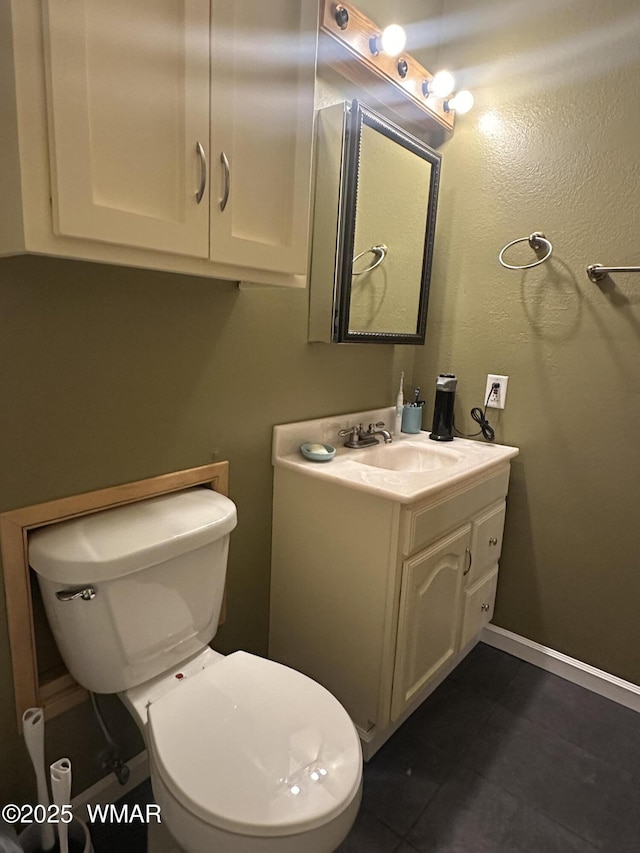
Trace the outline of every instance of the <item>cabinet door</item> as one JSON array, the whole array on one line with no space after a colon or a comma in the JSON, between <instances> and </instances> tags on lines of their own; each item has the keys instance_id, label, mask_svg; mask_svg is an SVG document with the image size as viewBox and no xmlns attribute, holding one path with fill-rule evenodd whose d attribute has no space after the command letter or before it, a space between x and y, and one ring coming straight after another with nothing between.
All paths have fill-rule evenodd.
<instances>
[{"instance_id":1,"label":"cabinet door","mask_svg":"<svg viewBox=\"0 0 640 853\"><path fill-rule=\"evenodd\" d=\"M204 167L197 143L207 155L209 131L209 0L46 0L45 31L54 231L58 234L201 257L209 257L209 206L206 190L199 204L196 199Z\"/></svg>"},{"instance_id":2,"label":"cabinet door","mask_svg":"<svg viewBox=\"0 0 640 853\"><path fill-rule=\"evenodd\" d=\"M456 653L461 611L463 570L466 562L470 536L470 524L465 526L404 563L403 568L391 717L395 720L411 702L415 695L429 683Z\"/></svg>"},{"instance_id":3,"label":"cabinet door","mask_svg":"<svg viewBox=\"0 0 640 853\"><path fill-rule=\"evenodd\" d=\"M216 261L287 273L306 274L307 262L317 11L316 0L272 0L260 3L253 0L213 0L211 38L211 149L212 163L211 258Z\"/></svg>"},{"instance_id":4,"label":"cabinet door","mask_svg":"<svg viewBox=\"0 0 640 853\"><path fill-rule=\"evenodd\" d=\"M497 565L489 574L481 578L464 592L464 610L462 624L460 647L464 648L470 641L476 637L485 626L492 619L496 594L498 571Z\"/></svg>"},{"instance_id":5,"label":"cabinet door","mask_svg":"<svg viewBox=\"0 0 640 853\"><path fill-rule=\"evenodd\" d=\"M467 586L471 585L498 561L501 551L506 510L506 505L504 501L493 507L474 519L472 528L471 547L471 562L469 571L466 577Z\"/></svg>"}]
</instances>

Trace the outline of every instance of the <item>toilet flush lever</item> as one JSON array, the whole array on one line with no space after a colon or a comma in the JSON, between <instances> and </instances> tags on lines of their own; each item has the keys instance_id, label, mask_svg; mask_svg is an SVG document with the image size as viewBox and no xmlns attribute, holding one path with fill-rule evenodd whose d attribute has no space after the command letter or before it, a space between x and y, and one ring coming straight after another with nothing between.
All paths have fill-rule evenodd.
<instances>
[{"instance_id":1,"label":"toilet flush lever","mask_svg":"<svg viewBox=\"0 0 640 853\"><path fill-rule=\"evenodd\" d=\"M56 592L56 598L62 602L71 601L77 599L81 599L86 601L94 599L96 595L95 589L91 587L87 587L83 588L76 588L61 590Z\"/></svg>"}]
</instances>

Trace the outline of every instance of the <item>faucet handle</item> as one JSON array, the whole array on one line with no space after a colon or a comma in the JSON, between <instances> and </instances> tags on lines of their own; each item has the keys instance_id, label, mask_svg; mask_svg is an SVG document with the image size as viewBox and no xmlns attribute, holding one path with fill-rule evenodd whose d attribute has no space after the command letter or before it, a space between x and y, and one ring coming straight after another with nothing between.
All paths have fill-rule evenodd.
<instances>
[{"instance_id":1,"label":"faucet handle","mask_svg":"<svg viewBox=\"0 0 640 853\"><path fill-rule=\"evenodd\" d=\"M369 432L371 432L375 429L377 428L381 428L385 426L384 422L381 421L374 424L375 423L370 423L368 428Z\"/></svg>"},{"instance_id":2,"label":"faucet handle","mask_svg":"<svg viewBox=\"0 0 640 853\"><path fill-rule=\"evenodd\" d=\"M354 426L346 429L339 430L338 434L340 437L347 436L351 436L356 437L362 425L358 426Z\"/></svg>"}]
</instances>

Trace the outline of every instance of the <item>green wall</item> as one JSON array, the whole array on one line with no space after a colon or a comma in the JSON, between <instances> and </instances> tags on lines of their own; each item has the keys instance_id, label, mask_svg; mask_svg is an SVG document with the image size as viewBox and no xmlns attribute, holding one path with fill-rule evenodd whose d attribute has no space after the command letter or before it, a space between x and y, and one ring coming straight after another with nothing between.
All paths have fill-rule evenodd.
<instances>
[{"instance_id":1,"label":"green wall","mask_svg":"<svg viewBox=\"0 0 640 853\"><path fill-rule=\"evenodd\" d=\"M229 616L215 643L223 652L239 647L264 653L267 637L271 495L270 441L273 424L393 403L400 368L427 390L429 419L436 373L452 369L460 377L457 418L464 429L473 427L464 413L481 402L488 371L510 375L507 410L493 419L499 440L522 448L513 470L496 618L497 624L639 683L637 602L640 598L639 545L635 525L640 447L635 433L640 406L638 277L620 277L611 291L590 283L583 270L588 263L640 263L637 221L639 98L638 16L635 0L587 1L527 6L502 0L482 9L470 0L446 0L441 65L463 70L477 97L476 111L459 120L453 137L443 147L443 175L426 348L307 344L307 291L255 288L160 273L41 258L0 259L0 511L221 459L230 460L230 495L238 505L239 525L232 539L229 569ZM0 673L6 685L0 697L0 800L22 802L34 793L26 751L16 729L4 604L0 595ZM103 775L94 758L103 743L86 704L51 722L46 740L50 760L69 754L73 762L76 793ZM527 273L506 272L496 262L504 243L540 228L554 243L553 261ZM407 0L386 13L388 2L369 0L360 7L377 22L412 21L442 5ZM116 701L108 700L104 707L130 756L142 748L138 733ZM435 20L413 32L426 46L410 50L427 67L435 71L433 45ZM493 125L481 116L494 111Z\"/></svg>"},{"instance_id":2,"label":"green wall","mask_svg":"<svg viewBox=\"0 0 640 853\"><path fill-rule=\"evenodd\" d=\"M639 684L640 541L636 522L640 500L638 420L640 413L640 275L616 276L614 287L593 285L584 272L589 263L640 265L638 189L640 176L640 13L636 0L587 0L529 5L501 0L481 9L471 0L447 0L440 65L462 71L461 79L476 95L475 111L459 118L452 138L442 147L443 169L427 347L416 353L414 377L430 387L438 371L451 370L459 376L458 419L470 433L474 424L464 414L482 402L487 372L510 376L506 409L500 415L490 410L499 441L521 447L513 469L495 620L500 626ZM496 260L506 242L542 230L554 245L552 260L526 272L505 271ZM512 264L536 260L527 246L510 256Z\"/></svg>"},{"instance_id":3,"label":"green wall","mask_svg":"<svg viewBox=\"0 0 640 853\"><path fill-rule=\"evenodd\" d=\"M27 257L0 260L0 375L2 407L0 411L0 511L223 459L230 461L230 495L238 506L239 524L232 537L228 577L228 619L216 638L216 646L224 652L239 647L265 654L267 641L272 472L270 460L271 430L278 423L390 404L398 358L407 358L384 346L339 346L306 343L308 291L246 286L175 275L44 258ZM0 672L6 685L0 697L1 752L0 801L23 801L32 791L27 753L16 729L3 596L0 623ZM47 743L50 760L69 754L74 765L74 791L79 792L104 774L93 759L103 744L87 703L48 725ZM143 748L136 730L113 699L103 703L130 755Z\"/></svg>"}]
</instances>

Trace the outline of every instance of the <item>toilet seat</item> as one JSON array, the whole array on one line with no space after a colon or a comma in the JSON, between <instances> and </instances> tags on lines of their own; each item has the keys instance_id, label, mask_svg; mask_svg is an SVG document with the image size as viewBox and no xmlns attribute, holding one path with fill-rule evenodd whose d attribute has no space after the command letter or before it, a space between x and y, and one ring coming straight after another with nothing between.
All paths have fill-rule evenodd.
<instances>
[{"instance_id":1,"label":"toilet seat","mask_svg":"<svg viewBox=\"0 0 640 853\"><path fill-rule=\"evenodd\" d=\"M148 740L156 770L165 786L182 806L201 820L233 833L254 836L284 836L318 828L340 814L359 793L362 770L360 742L355 727L339 702L323 687L295 670L245 652L236 652L183 679L178 686L150 704L148 711Z\"/></svg>"}]
</instances>

